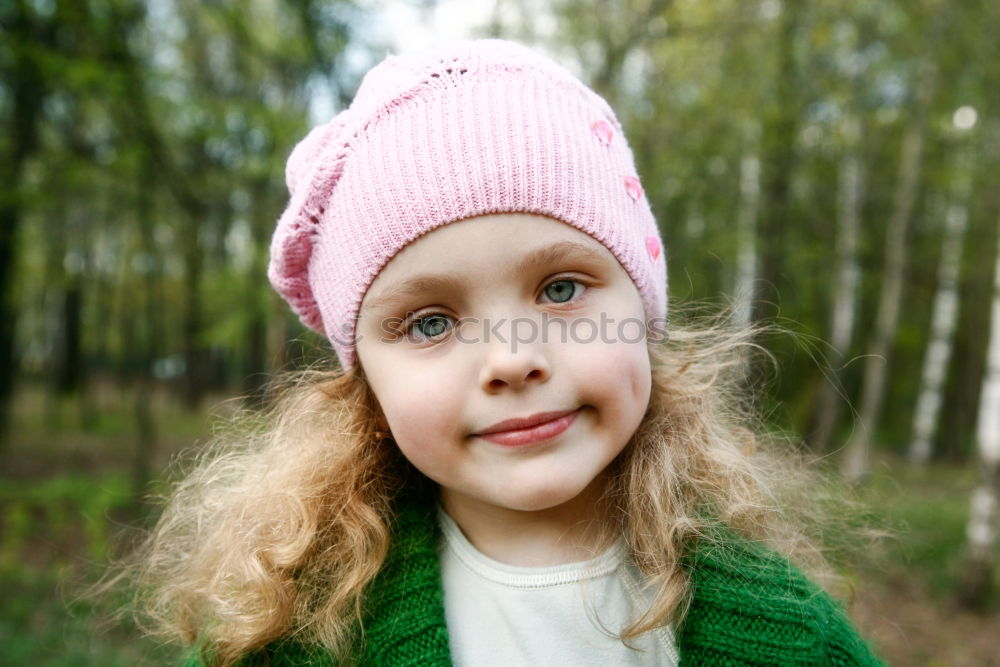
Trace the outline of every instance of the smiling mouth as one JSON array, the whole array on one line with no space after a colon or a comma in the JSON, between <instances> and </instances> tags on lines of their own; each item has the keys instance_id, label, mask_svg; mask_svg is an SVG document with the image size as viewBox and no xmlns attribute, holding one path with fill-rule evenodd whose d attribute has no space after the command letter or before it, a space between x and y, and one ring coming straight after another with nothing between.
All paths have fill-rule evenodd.
<instances>
[{"instance_id":1,"label":"smiling mouth","mask_svg":"<svg viewBox=\"0 0 1000 667\"><path fill-rule=\"evenodd\" d=\"M523 446L551 439L565 431L574 422L580 411L580 408L574 410L540 413L527 417L502 421L474 435L489 441L506 446Z\"/></svg>"}]
</instances>

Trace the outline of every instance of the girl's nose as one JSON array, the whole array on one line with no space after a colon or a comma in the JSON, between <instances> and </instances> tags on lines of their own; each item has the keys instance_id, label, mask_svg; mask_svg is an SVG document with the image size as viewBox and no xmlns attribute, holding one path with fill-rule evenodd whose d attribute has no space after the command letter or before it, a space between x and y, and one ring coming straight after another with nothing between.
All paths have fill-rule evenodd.
<instances>
[{"instance_id":1,"label":"girl's nose","mask_svg":"<svg viewBox=\"0 0 1000 667\"><path fill-rule=\"evenodd\" d=\"M480 376L480 383L484 390L490 393L500 391L506 388L519 389L531 383L542 384L551 376L551 366L543 344L539 340L524 341L508 338L504 342L500 338L481 344L485 347L483 364Z\"/></svg>"}]
</instances>

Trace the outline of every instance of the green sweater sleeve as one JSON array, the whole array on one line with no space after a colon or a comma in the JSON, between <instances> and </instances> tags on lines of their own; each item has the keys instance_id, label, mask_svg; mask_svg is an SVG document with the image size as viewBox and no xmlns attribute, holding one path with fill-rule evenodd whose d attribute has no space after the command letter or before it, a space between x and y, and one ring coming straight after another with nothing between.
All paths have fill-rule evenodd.
<instances>
[{"instance_id":1,"label":"green sweater sleeve","mask_svg":"<svg viewBox=\"0 0 1000 667\"><path fill-rule=\"evenodd\" d=\"M882 664L852 626L843 608L784 558L755 545L737 540L700 548L688 562L694 589L691 605L678 633L682 667L693 665L802 665L865 666Z\"/></svg>"}]
</instances>

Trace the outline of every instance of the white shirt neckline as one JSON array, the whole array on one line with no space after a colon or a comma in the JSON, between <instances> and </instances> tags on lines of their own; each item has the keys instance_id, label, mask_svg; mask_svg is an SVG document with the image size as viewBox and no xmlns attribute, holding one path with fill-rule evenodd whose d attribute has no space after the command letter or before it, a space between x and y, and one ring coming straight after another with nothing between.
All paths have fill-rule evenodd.
<instances>
[{"instance_id":1,"label":"white shirt neckline","mask_svg":"<svg viewBox=\"0 0 1000 667\"><path fill-rule=\"evenodd\" d=\"M541 567L511 565L494 560L474 548L451 517L438 504L437 513L442 535L440 549L445 609L452 659L456 667L469 667L494 664L521 665L544 664L601 667L608 664L663 667L680 663L672 627L667 624L624 643L613 634L651 603L650 592L643 587L643 578L632 559L624 536L592 559Z\"/></svg>"},{"instance_id":2,"label":"white shirt neckline","mask_svg":"<svg viewBox=\"0 0 1000 667\"><path fill-rule=\"evenodd\" d=\"M592 559L540 567L510 565L495 560L482 553L471 544L453 519L439 505L438 516L447 547L453 551L461 563L477 575L495 583L514 588L530 589L564 585L598 578L611 573L620 566L627 553L627 546L623 538L619 538L611 547Z\"/></svg>"}]
</instances>

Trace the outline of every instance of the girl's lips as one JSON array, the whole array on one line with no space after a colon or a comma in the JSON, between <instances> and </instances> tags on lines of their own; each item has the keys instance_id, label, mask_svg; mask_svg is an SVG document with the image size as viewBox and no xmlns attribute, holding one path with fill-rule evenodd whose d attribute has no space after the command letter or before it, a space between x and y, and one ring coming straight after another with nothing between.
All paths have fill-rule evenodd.
<instances>
[{"instance_id":1,"label":"girl's lips","mask_svg":"<svg viewBox=\"0 0 1000 667\"><path fill-rule=\"evenodd\" d=\"M573 422L579 414L578 410L550 413L544 413L521 420L508 420L477 434L481 438L504 446L520 446L527 445L553 438L565 431Z\"/></svg>"}]
</instances>

